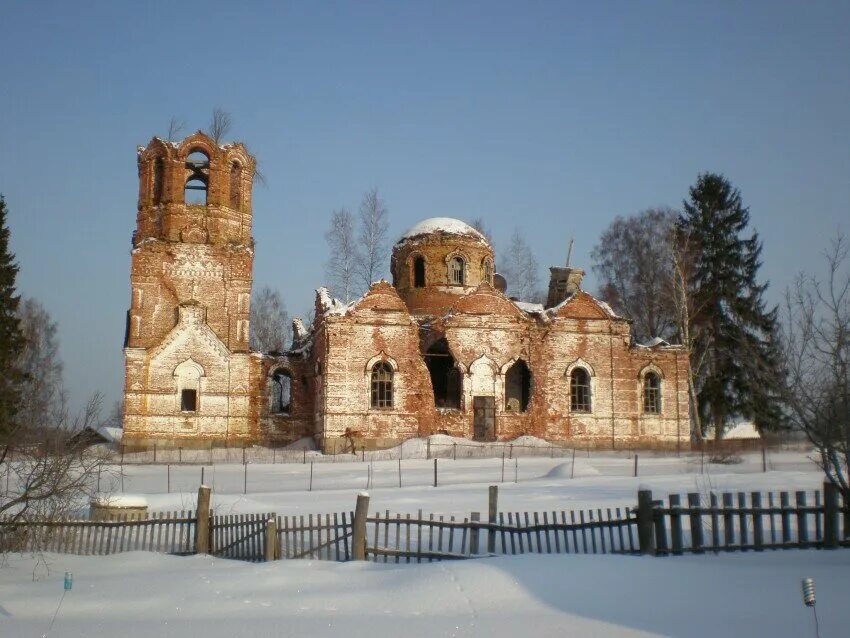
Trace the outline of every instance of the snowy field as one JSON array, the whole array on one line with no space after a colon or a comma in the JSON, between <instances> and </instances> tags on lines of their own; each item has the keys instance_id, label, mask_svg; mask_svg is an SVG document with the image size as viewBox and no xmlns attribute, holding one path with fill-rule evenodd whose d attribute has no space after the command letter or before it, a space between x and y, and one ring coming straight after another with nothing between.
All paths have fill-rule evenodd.
<instances>
[{"instance_id":1,"label":"snowy field","mask_svg":"<svg viewBox=\"0 0 850 638\"><path fill-rule=\"evenodd\" d=\"M245 491L245 466L237 464L204 466L204 482L213 488L213 506L218 514L273 512L283 515L353 511L357 492L368 488L371 495L371 510L405 514L418 512L465 516L474 511L487 511L487 485L500 485L499 504L502 511L546 511L635 505L638 486L648 487L660 498L670 493L726 491L812 490L822 488L822 474L804 452L775 452L768 454L768 471L763 473L761 453L745 454L741 463L729 465L702 463L699 456L639 456L639 477L634 477L634 460L626 455L596 452L576 455L574 469L571 459L525 458L506 460L502 483L502 459L439 459L438 464L438 488L433 488L433 460L401 460L401 485L399 489L399 461L349 462L313 464L313 491L309 491L311 464L247 465L247 495ZM193 509L201 475L201 466L127 465L123 467L124 494L144 495L153 510ZM101 478L103 491L121 492L121 468L116 466Z\"/></svg>"},{"instance_id":2,"label":"snowy field","mask_svg":"<svg viewBox=\"0 0 850 638\"><path fill-rule=\"evenodd\" d=\"M216 638L228 636L355 636L416 638L420 636L697 636L814 636L812 616L800 601L800 578L815 578L822 637L845 635L850 618L850 551L790 550L660 558L604 555L529 555L426 564L337 563L301 560L254 564L203 557L184 558L146 553L130 553L101 557L46 555L47 566L30 556L9 556L0 571L0 636L44 636L61 598L63 572L74 572L74 589L66 595L49 636ZM507 461L502 483L502 459L439 459L439 487L433 488L433 460L402 460L402 488L398 488L398 460L314 464L313 491L308 491L310 464L249 465L246 495L244 465L205 466L204 481L213 487L213 508L219 513L275 512L282 515L334 512L353 509L357 492L369 486L372 511L461 515L487 510L487 485L500 484L500 511L545 511L634 505L638 486L651 488L657 497L692 491L812 490L822 488L822 475L804 452L773 452L768 455L768 471L763 473L761 453L744 455L742 463L727 465L703 464L698 456L640 455L638 478L633 477L634 459L622 454L594 452L571 459L529 458ZM202 467L198 466L124 465L124 494L145 497L152 510L193 509ZM121 492L122 469L116 466L101 477L103 491Z\"/></svg>"},{"instance_id":3,"label":"snowy field","mask_svg":"<svg viewBox=\"0 0 850 638\"><path fill-rule=\"evenodd\" d=\"M800 579L815 578L822 638L845 636L850 620L850 551L792 551L664 558L578 555L504 557L417 565L297 561L251 564L206 557L184 558L138 553L101 557L48 556L50 575L30 558L13 557L0 571L0 637L45 636L62 594L62 576L66 570L74 573L74 587L65 597L49 636L68 638L115 637L206 638L283 636L312 638L470 636L497 638L587 636L610 637L671 636L716 638L720 636L779 637L815 636L811 611L801 604Z\"/></svg>"}]
</instances>

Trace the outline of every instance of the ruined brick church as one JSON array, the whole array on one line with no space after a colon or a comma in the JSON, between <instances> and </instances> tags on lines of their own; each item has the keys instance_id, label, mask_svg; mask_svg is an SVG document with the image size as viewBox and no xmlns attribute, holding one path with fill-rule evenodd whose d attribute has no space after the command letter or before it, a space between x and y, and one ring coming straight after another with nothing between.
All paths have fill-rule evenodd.
<instances>
[{"instance_id":1,"label":"ruined brick church","mask_svg":"<svg viewBox=\"0 0 850 638\"><path fill-rule=\"evenodd\" d=\"M380 280L355 302L338 302L325 287L317 289L314 321L308 326L295 319L292 344L285 353L255 353L248 348L253 259L252 192L255 161L242 143L219 145L200 131L176 144L156 138L138 150L139 197L131 261L131 303L127 316L124 439L128 444L283 444L311 436L322 450L392 446L407 438L442 433L482 441L507 440L527 434L546 439L605 447L689 440L688 358L685 350L658 340L650 345L633 344L629 321L581 289L582 269L553 266L546 305L508 299L492 247L484 236L458 219L430 218L409 229L394 245L391 258L392 284Z\"/></svg>"}]
</instances>

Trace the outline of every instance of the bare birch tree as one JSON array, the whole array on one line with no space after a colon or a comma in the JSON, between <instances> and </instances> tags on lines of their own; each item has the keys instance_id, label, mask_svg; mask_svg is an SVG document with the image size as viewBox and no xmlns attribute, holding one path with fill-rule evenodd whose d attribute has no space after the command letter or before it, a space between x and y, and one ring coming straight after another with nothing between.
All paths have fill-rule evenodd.
<instances>
[{"instance_id":1,"label":"bare birch tree","mask_svg":"<svg viewBox=\"0 0 850 638\"><path fill-rule=\"evenodd\" d=\"M502 259L500 268L507 281L507 291L509 295L523 301L531 301L540 298L538 265L535 256L518 227L513 231L508 249Z\"/></svg>"},{"instance_id":2,"label":"bare birch tree","mask_svg":"<svg viewBox=\"0 0 850 638\"><path fill-rule=\"evenodd\" d=\"M696 301L690 293L689 283L691 276L691 246L690 237L671 228L668 232L667 246L671 265L668 271L670 279L666 288L670 293L670 300L674 313L673 317L678 342L688 350L690 358L690 372L688 376L688 386L691 432L694 439L701 441L703 437L702 425L698 397L698 384L706 359L706 351L698 349L692 319L702 309L695 307Z\"/></svg>"},{"instance_id":3,"label":"bare birch tree","mask_svg":"<svg viewBox=\"0 0 850 638\"><path fill-rule=\"evenodd\" d=\"M41 303L32 298L24 298L17 310L21 329L25 339L25 345L19 357L18 366L26 375L21 385L21 404L17 420L26 431L55 426L65 409L66 397L63 380L63 363L60 357L56 323Z\"/></svg>"},{"instance_id":4,"label":"bare birch tree","mask_svg":"<svg viewBox=\"0 0 850 638\"><path fill-rule=\"evenodd\" d=\"M209 129L210 136L217 144L221 144L224 138L230 131L232 127L232 119L230 114L219 107L213 108Z\"/></svg>"},{"instance_id":5,"label":"bare birch tree","mask_svg":"<svg viewBox=\"0 0 850 638\"><path fill-rule=\"evenodd\" d=\"M265 353L282 352L286 349L289 338L289 316L281 294L265 285L252 301L250 316L250 346L252 350Z\"/></svg>"},{"instance_id":6,"label":"bare birch tree","mask_svg":"<svg viewBox=\"0 0 850 638\"><path fill-rule=\"evenodd\" d=\"M839 232L824 255L828 273L825 280L801 273L786 293L784 329L782 336L786 380L785 395L791 426L804 433L818 452L818 462L828 480L837 486L846 500L850 498L850 482L847 477L850 464L850 247L845 236Z\"/></svg>"},{"instance_id":7,"label":"bare birch tree","mask_svg":"<svg viewBox=\"0 0 850 638\"><path fill-rule=\"evenodd\" d=\"M493 248L493 237L490 228L486 226L484 219L482 217L478 217L470 222L470 226L476 230L484 236L490 244Z\"/></svg>"},{"instance_id":8,"label":"bare birch tree","mask_svg":"<svg viewBox=\"0 0 850 638\"><path fill-rule=\"evenodd\" d=\"M373 188L364 194L359 209L359 249L356 254L357 268L357 273L364 289L368 289L373 282L385 275L388 256L387 236L388 230L388 212L383 199L380 196L377 188Z\"/></svg>"},{"instance_id":9,"label":"bare birch tree","mask_svg":"<svg viewBox=\"0 0 850 638\"><path fill-rule=\"evenodd\" d=\"M358 259L353 230L353 217L350 211L344 208L333 212L329 228L325 234L325 238L329 248L329 258L326 264L326 275L333 295L338 296L346 302L350 301L355 293L355 280Z\"/></svg>"},{"instance_id":10,"label":"bare birch tree","mask_svg":"<svg viewBox=\"0 0 850 638\"><path fill-rule=\"evenodd\" d=\"M166 139L169 141L175 141L184 128L184 121L181 119L176 117L172 117L170 121Z\"/></svg>"},{"instance_id":11,"label":"bare birch tree","mask_svg":"<svg viewBox=\"0 0 850 638\"><path fill-rule=\"evenodd\" d=\"M670 233L676 220L676 212L668 208L648 209L630 217L618 217L609 225L592 251L593 269L600 281L600 297L609 304L619 313L633 320L633 331L637 340L643 342L655 337L670 339L676 331L675 309L672 304L669 286L671 279Z\"/></svg>"}]
</instances>

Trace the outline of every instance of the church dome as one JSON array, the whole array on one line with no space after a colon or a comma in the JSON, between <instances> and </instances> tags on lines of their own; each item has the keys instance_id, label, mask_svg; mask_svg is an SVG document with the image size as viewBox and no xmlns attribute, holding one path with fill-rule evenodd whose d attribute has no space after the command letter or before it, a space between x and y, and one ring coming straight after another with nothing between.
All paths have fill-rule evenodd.
<instances>
[{"instance_id":1,"label":"church dome","mask_svg":"<svg viewBox=\"0 0 850 638\"><path fill-rule=\"evenodd\" d=\"M486 237L470 225L460 220L447 217L432 217L419 222L406 231L400 238L398 243L428 235L450 235L459 236L479 241L488 244Z\"/></svg>"},{"instance_id":2,"label":"church dome","mask_svg":"<svg viewBox=\"0 0 850 638\"><path fill-rule=\"evenodd\" d=\"M394 285L411 312L415 315L441 316L451 308L459 298L475 289L483 282L493 285L495 272L493 248L483 234L461 220L444 217L436 217L421 221L404 233L393 248L391 262Z\"/></svg>"}]
</instances>

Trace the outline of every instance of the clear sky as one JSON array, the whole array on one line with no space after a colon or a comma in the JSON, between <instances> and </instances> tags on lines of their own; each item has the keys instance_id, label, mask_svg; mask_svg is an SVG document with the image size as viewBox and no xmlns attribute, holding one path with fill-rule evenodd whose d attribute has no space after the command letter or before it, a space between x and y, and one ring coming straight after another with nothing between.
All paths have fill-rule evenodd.
<instances>
[{"instance_id":1,"label":"clear sky","mask_svg":"<svg viewBox=\"0 0 850 638\"><path fill-rule=\"evenodd\" d=\"M312 306L313 289L323 283L324 231L333 208L356 207L363 191L377 185L389 206L393 239L419 219L432 216L483 217L494 232L497 252L519 224L537 253L544 284L548 265L563 262L569 237L576 237L573 263L590 268L589 252L611 219L655 205L678 206L700 171L723 172L741 191L765 244L763 273L775 302L798 269L811 268L839 225L850 227L850 1L837 2L307 2L30 2L7 0L0 7L0 191L6 195L22 293L39 298L59 323L67 383L76 406L95 389L104 391L109 402L119 398L123 380L122 340L129 295L129 251L137 198L136 146L166 132L171 116L184 118L190 131L205 126L215 105L232 113L234 138L244 141L257 156L268 183L254 190L255 285L279 288L295 315Z\"/></svg>"}]
</instances>

